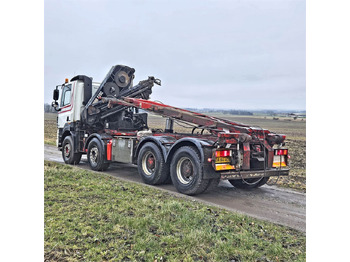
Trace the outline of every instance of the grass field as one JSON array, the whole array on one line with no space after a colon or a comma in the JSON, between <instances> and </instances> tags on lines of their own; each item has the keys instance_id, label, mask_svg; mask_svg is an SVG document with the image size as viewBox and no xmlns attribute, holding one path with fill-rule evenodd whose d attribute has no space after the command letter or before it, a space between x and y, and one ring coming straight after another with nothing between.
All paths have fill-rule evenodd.
<instances>
[{"instance_id":1,"label":"grass field","mask_svg":"<svg viewBox=\"0 0 350 262\"><path fill-rule=\"evenodd\" d=\"M284 134L287 136L286 145L289 149L289 154L291 155L290 164L291 169L289 177L280 177L279 179L271 178L269 183L276 183L280 186L306 191L306 120L294 120L290 118L279 118L279 120L275 120L271 117L259 116L238 116L219 114L213 114L213 115L230 120L254 126L258 126L269 130L273 132ZM57 128L56 130L56 114L45 113L45 143L55 145ZM165 123L165 119L159 116L149 115L148 123L150 127L164 129ZM174 126L176 132L191 132L191 128L185 128L182 126L175 124Z\"/></svg>"},{"instance_id":2,"label":"grass field","mask_svg":"<svg viewBox=\"0 0 350 262\"><path fill-rule=\"evenodd\" d=\"M199 203L175 197L165 192L149 187L121 181L116 178L66 165L45 161L44 171L45 175L45 211L44 248L46 261L207 261L305 261L305 235L299 232L289 228L262 221Z\"/></svg>"},{"instance_id":3,"label":"grass field","mask_svg":"<svg viewBox=\"0 0 350 262\"><path fill-rule=\"evenodd\" d=\"M51 113L45 113L44 116L44 142L45 144L56 145L57 127L57 114Z\"/></svg>"}]
</instances>

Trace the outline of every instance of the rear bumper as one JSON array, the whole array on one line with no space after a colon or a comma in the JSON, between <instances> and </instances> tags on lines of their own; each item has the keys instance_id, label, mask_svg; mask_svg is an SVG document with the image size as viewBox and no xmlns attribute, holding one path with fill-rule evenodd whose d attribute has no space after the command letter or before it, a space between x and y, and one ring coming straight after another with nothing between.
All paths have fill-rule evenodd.
<instances>
[{"instance_id":1,"label":"rear bumper","mask_svg":"<svg viewBox=\"0 0 350 262\"><path fill-rule=\"evenodd\" d=\"M225 180L230 179L228 180L240 179L259 178L263 176L264 177L277 176L287 176L289 173L290 168L280 168L277 169L275 168L271 169L261 170L239 171L234 170L230 171L222 172L220 173L222 181L223 180Z\"/></svg>"}]
</instances>

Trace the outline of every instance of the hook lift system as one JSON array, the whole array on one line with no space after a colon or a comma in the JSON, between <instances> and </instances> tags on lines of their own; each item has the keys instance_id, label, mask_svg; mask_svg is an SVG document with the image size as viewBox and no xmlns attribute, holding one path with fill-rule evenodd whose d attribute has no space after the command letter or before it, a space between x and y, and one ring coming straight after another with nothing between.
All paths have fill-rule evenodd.
<instances>
[{"instance_id":1,"label":"hook lift system","mask_svg":"<svg viewBox=\"0 0 350 262\"><path fill-rule=\"evenodd\" d=\"M244 189L251 188L257 188L267 183L271 176L285 176L289 174L288 159L288 150L285 146L285 135L277 134L258 127L253 127L240 123L198 113L149 100L154 84L161 85L161 81L152 76L133 86L133 82L135 69L120 64L112 67L101 83L92 82L92 78L82 75L78 75L58 86L54 90L52 106L58 111L57 124L57 146L62 152L63 161L68 164L79 164L82 155L86 154L91 169L98 171L106 170L112 162L130 163L137 165L139 174L145 183L153 185L168 183L172 183L180 193L190 195L196 195L213 188L219 183L220 179L227 180L235 187ZM149 129L146 111L166 118L164 131L159 129ZM174 123L193 128L191 133L180 133L174 132Z\"/></svg>"}]
</instances>

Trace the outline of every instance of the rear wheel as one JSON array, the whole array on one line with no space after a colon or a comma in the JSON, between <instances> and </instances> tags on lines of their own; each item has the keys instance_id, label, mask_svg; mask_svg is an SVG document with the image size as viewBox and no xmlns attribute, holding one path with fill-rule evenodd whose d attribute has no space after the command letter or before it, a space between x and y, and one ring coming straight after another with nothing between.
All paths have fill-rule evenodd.
<instances>
[{"instance_id":1,"label":"rear wheel","mask_svg":"<svg viewBox=\"0 0 350 262\"><path fill-rule=\"evenodd\" d=\"M80 153L74 153L74 147L73 140L71 136L66 136L63 141L62 146L62 155L63 159L66 164L76 165L80 162L82 154Z\"/></svg>"},{"instance_id":2,"label":"rear wheel","mask_svg":"<svg viewBox=\"0 0 350 262\"><path fill-rule=\"evenodd\" d=\"M263 177L262 179L258 178L254 178L246 179L243 181L242 179L234 180L229 180L230 183L235 187L241 189L249 189L258 188L266 184L269 179L269 177ZM247 182L249 183L246 183Z\"/></svg>"},{"instance_id":3,"label":"rear wheel","mask_svg":"<svg viewBox=\"0 0 350 262\"><path fill-rule=\"evenodd\" d=\"M194 195L199 194L203 192L207 189L209 184L209 180L203 179L203 174L201 166L200 158L198 154L194 148L187 146L185 146L178 149L175 153L172 159L170 167L170 173L172 181L177 190L181 193L189 195Z\"/></svg>"},{"instance_id":4,"label":"rear wheel","mask_svg":"<svg viewBox=\"0 0 350 262\"><path fill-rule=\"evenodd\" d=\"M91 169L97 171L102 171L106 170L109 166L109 163L105 163L104 161L103 154L103 146L101 142L97 138L93 138L90 142L88 146L88 151L87 156L88 162L90 166Z\"/></svg>"},{"instance_id":5,"label":"rear wheel","mask_svg":"<svg viewBox=\"0 0 350 262\"><path fill-rule=\"evenodd\" d=\"M139 153L137 162L138 168L139 173L143 181L147 184L155 185L164 183L168 180L169 174L169 169L164 160L163 155L158 146L153 143L149 142L144 144L141 149Z\"/></svg>"}]
</instances>

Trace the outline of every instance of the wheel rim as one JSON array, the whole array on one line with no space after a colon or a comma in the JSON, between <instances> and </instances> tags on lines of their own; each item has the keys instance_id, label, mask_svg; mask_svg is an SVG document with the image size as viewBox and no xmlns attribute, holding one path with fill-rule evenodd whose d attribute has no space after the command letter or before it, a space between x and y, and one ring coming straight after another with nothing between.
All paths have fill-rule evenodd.
<instances>
[{"instance_id":1,"label":"wheel rim","mask_svg":"<svg viewBox=\"0 0 350 262\"><path fill-rule=\"evenodd\" d=\"M95 146L94 148L93 146L90 150L90 156L89 154L90 163L94 165L97 165L98 160L98 156L99 152L98 148Z\"/></svg>"},{"instance_id":2,"label":"wheel rim","mask_svg":"<svg viewBox=\"0 0 350 262\"><path fill-rule=\"evenodd\" d=\"M153 154L152 152L148 152L143 156L142 161L142 169L144 173L148 176L150 176L154 173L156 166L156 159Z\"/></svg>"},{"instance_id":3,"label":"wheel rim","mask_svg":"<svg viewBox=\"0 0 350 262\"><path fill-rule=\"evenodd\" d=\"M187 157L182 157L178 162L176 168L176 174L178 179L181 183L186 185L190 183L193 180L194 176L194 170L192 160Z\"/></svg>"},{"instance_id":4,"label":"wheel rim","mask_svg":"<svg viewBox=\"0 0 350 262\"><path fill-rule=\"evenodd\" d=\"M71 147L70 143L66 143L63 150L64 150L64 154L65 158L69 159L68 158L70 157L71 151Z\"/></svg>"}]
</instances>

